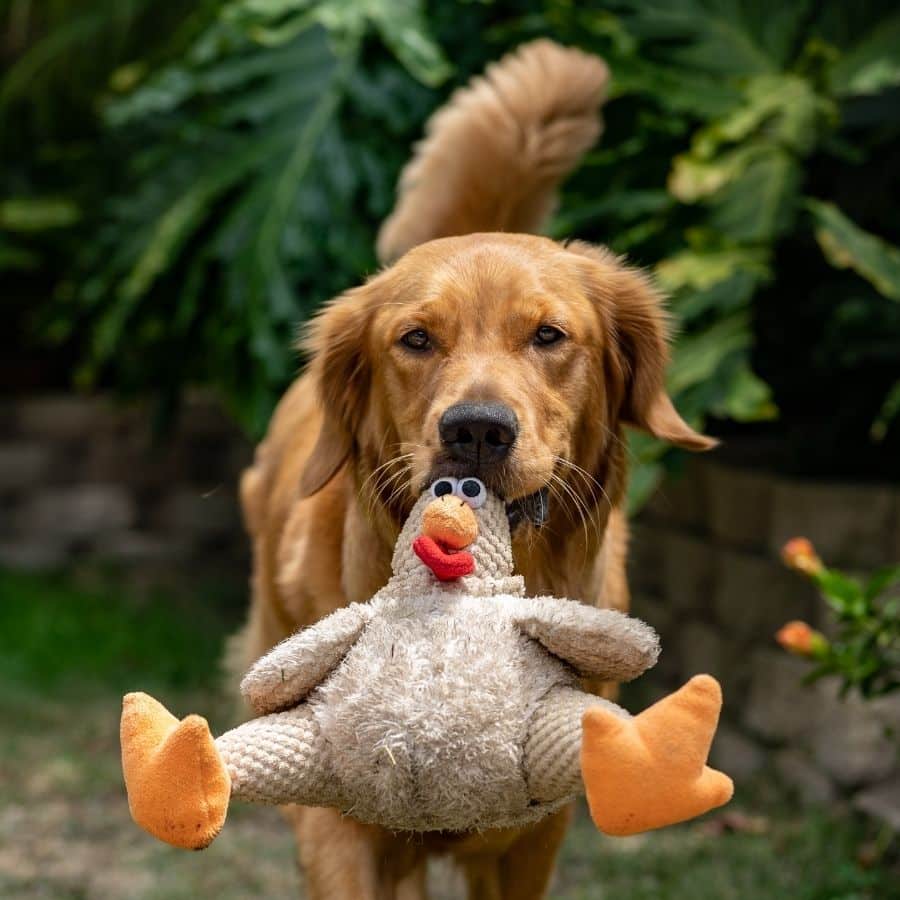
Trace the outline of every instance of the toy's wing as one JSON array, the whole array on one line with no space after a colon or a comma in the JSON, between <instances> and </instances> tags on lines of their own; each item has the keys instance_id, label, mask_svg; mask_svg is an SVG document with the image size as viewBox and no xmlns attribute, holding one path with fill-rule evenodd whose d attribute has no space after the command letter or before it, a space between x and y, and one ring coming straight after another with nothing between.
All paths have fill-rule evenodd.
<instances>
[{"instance_id":1,"label":"toy's wing","mask_svg":"<svg viewBox=\"0 0 900 900\"><path fill-rule=\"evenodd\" d=\"M294 706L323 681L340 662L361 634L371 616L370 607L360 604L353 604L342 608L282 641L254 664L243 678L239 689L257 714L266 714Z\"/></svg>"},{"instance_id":2,"label":"toy's wing","mask_svg":"<svg viewBox=\"0 0 900 900\"><path fill-rule=\"evenodd\" d=\"M513 615L514 621L525 634L538 641L551 653L573 666L580 675L616 681L628 681L637 677L656 663L660 650L658 636L650 626L639 620L612 609L600 609L575 601L552 598L521 598Z\"/></svg>"}]
</instances>

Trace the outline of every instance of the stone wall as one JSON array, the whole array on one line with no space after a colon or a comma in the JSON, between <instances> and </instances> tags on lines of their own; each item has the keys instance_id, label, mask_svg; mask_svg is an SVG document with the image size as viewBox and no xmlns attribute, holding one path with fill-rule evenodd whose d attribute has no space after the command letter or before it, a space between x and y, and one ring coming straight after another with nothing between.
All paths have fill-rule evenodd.
<instances>
[{"instance_id":1,"label":"stone wall","mask_svg":"<svg viewBox=\"0 0 900 900\"><path fill-rule=\"evenodd\" d=\"M23 569L49 569L96 563L113 564L127 574L165 581L190 575L244 577L248 569L248 543L242 527L237 500L238 474L252 457L252 447L211 401L199 397L189 400L174 432L156 440L147 411L132 407L124 409L103 398L52 395L0 401L0 565Z\"/></svg>"},{"instance_id":2,"label":"stone wall","mask_svg":"<svg viewBox=\"0 0 900 900\"><path fill-rule=\"evenodd\" d=\"M664 485L635 523L630 560L634 612L658 628L664 645L657 676L667 689L699 672L713 673L722 682L726 700L723 722L713 750L713 760L741 780L765 769L774 770L806 800L828 802L845 799L900 826L900 695L865 703L855 697L839 699L833 679L806 686L802 682L810 666L776 646L773 633L789 619L804 619L827 633L830 625L827 610L808 582L782 565L778 553L786 540L797 535L810 538L827 564L861 572L900 560L900 489L889 486L827 484L784 479L762 472L723 465L707 457L690 461L683 476Z\"/></svg>"}]
</instances>

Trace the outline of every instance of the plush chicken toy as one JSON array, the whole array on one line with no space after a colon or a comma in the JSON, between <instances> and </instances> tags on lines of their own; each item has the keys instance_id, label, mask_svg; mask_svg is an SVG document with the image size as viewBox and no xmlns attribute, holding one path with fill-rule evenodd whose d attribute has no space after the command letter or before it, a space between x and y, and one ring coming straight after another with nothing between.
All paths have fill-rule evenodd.
<instances>
[{"instance_id":1,"label":"plush chicken toy","mask_svg":"<svg viewBox=\"0 0 900 900\"><path fill-rule=\"evenodd\" d=\"M172 845L187 848L207 847L223 826L230 799L336 807L357 819L397 830L465 830L524 825L555 811L584 790L595 825L607 834L626 835L690 819L728 801L732 793L731 779L705 765L722 702L717 681L703 674L635 717L614 704L581 690L580 675L627 682L655 664L659 649L655 631L635 618L569 600L525 597L523 579L513 574L510 534L504 503L475 478L439 478L416 503L395 547L392 578L367 604L350 604L282 642L250 668L240 689L259 716L214 739L204 718L194 715L179 721L148 694L126 695L121 722L123 766L132 818L147 831Z\"/></svg>"}]
</instances>

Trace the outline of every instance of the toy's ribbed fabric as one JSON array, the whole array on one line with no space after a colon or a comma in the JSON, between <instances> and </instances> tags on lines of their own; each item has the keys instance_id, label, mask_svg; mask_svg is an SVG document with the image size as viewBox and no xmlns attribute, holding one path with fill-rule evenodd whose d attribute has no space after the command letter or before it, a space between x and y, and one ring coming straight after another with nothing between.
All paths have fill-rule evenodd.
<instances>
[{"instance_id":1,"label":"toy's ribbed fabric","mask_svg":"<svg viewBox=\"0 0 900 900\"><path fill-rule=\"evenodd\" d=\"M524 578L512 574L514 566L508 520L504 504L492 497L478 512L479 532L476 542L467 549L475 560L475 573L442 586L449 592L471 596L525 595ZM432 499L428 493L418 500L406 522L396 543L392 563L393 574L387 585L376 595L398 598L430 594L435 588L435 577L421 562L412 549L412 544L419 531L423 511Z\"/></svg>"},{"instance_id":2,"label":"toy's ribbed fabric","mask_svg":"<svg viewBox=\"0 0 900 900\"><path fill-rule=\"evenodd\" d=\"M254 719L220 736L215 743L232 780L232 796L245 801L275 804L297 803L315 805L342 806L336 781L329 769L329 751L308 705L302 705L284 712Z\"/></svg>"},{"instance_id":3,"label":"toy's ribbed fabric","mask_svg":"<svg viewBox=\"0 0 900 900\"><path fill-rule=\"evenodd\" d=\"M524 752L524 764L529 794L533 801L545 802L576 795L583 791L580 763L582 735L582 715L589 707L600 705L624 717L630 716L626 711L610 702L570 687L558 687L550 692L532 717Z\"/></svg>"}]
</instances>

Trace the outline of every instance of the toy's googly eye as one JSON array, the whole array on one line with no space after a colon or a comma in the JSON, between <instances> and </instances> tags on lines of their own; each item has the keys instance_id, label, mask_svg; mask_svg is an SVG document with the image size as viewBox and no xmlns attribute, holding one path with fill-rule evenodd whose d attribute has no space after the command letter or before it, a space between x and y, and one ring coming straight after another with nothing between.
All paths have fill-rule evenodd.
<instances>
[{"instance_id":1,"label":"toy's googly eye","mask_svg":"<svg viewBox=\"0 0 900 900\"><path fill-rule=\"evenodd\" d=\"M435 498L439 498L445 495L456 493L458 486L458 479L450 477L444 477L437 480L432 484L430 489L432 494Z\"/></svg>"},{"instance_id":2,"label":"toy's googly eye","mask_svg":"<svg viewBox=\"0 0 900 900\"><path fill-rule=\"evenodd\" d=\"M462 498L472 509L477 509L483 506L487 498L487 490L483 482L476 478L472 477L461 479L455 494Z\"/></svg>"}]
</instances>

